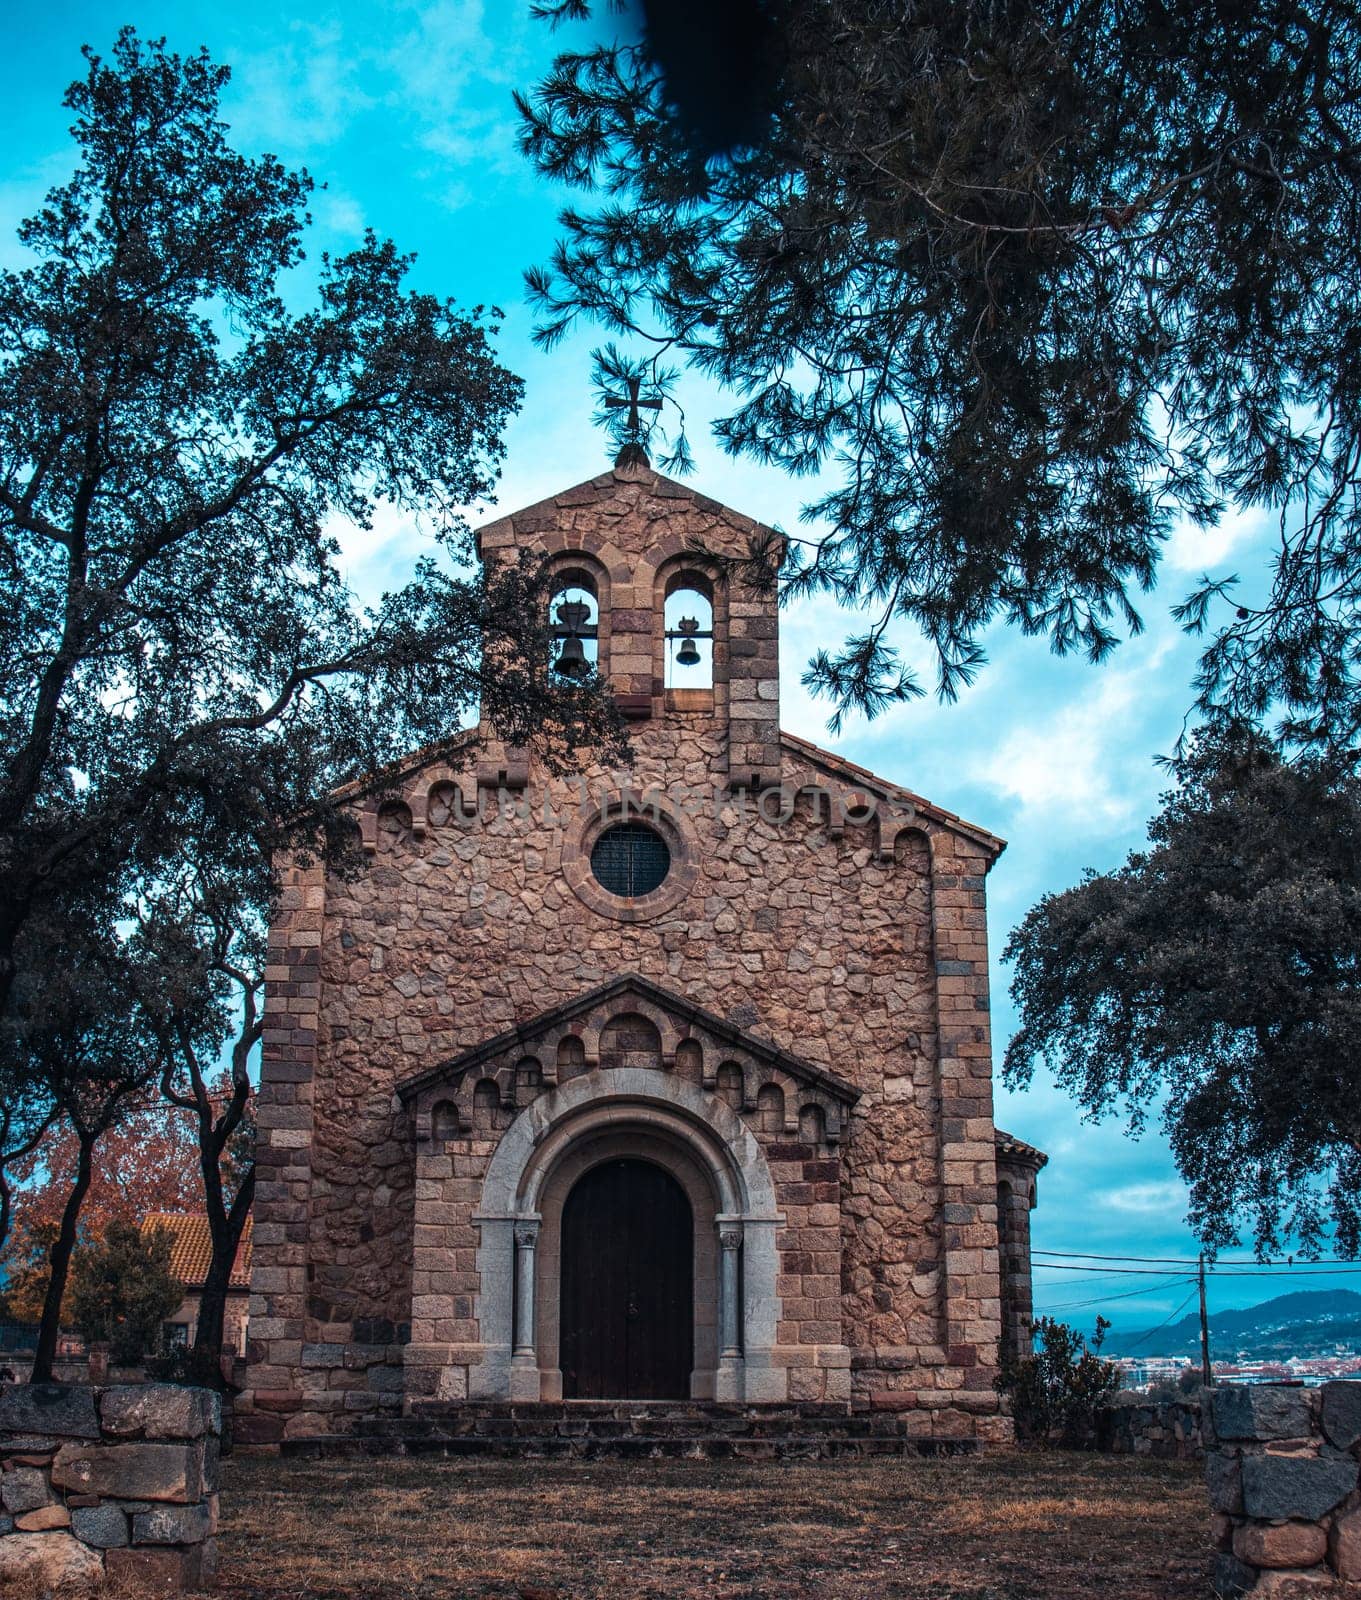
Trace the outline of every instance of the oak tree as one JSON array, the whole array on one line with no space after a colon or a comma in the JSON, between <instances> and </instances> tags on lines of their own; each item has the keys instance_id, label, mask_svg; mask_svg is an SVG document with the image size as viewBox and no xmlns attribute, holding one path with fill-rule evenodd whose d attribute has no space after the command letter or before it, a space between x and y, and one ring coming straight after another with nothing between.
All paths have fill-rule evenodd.
<instances>
[{"instance_id":1,"label":"oak tree","mask_svg":"<svg viewBox=\"0 0 1361 1600\"><path fill-rule=\"evenodd\" d=\"M1341 1254L1361 1255L1361 786L1347 756L1309 755L1285 762L1274 742L1251 729L1223 727L1201 733L1175 767L1176 785L1149 826L1149 845L1115 871L1088 875L1078 887L1044 897L1012 934L1003 958L1016 963L1012 989L1021 1023L1006 1052L1004 1072L1012 1087L1027 1084L1040 1060L1092 1117L1123 1110L1136 1130L1156 1111L1190 1191L1190 1222L1211 1250L1236 1242L1240 1227L1249 1227L1259 1253L1276 1253L1290 1237L1315 1251L1331 1230Z\"/></svg>"},{"instance_id":2,"label":"oak tree","mask_svg":"<svg viewBox=\"0 0 1361 1600\"><path fill-rule=\"evenodd\" d=\"M490 584L478 577L462 508L490 495L502 450L500 432L522 387L495 359L489 335L496 317L409 287L412 259L373 235L345 256L320 258L312 306L291 311L282 278L302 263L309 175L233 150L217 106L228 72L201 53L183 58L125 29L107 61L86 48L87 73L66 92L80 164L19 232L33 264L0 275L0 1008L13 981L29 918L95 879L130 894L159 875L187 819L234 850L334 843L331 791L341 780L372 780L390 759L448 737L478 704L506 737L568 751L612 727L598 693L553 679L534 568L514 565ZM358 606L344 579L336 531L345 521L368 527L382 504L428 519L433 554L370 611Z\"/></svg>"},{"instance_id":3,"label":"oak tree","mask_svg":"<svg viewBox=\"0 0 1361 1600\"><path fill-rule=\"evenodd\" d=\"M356 858L336 786L375 790L398 754L438 747L479 709L504 737L562 765L586 742L618 752L617 721L598 687L553 678L542 571L527 559L483 580L463 511L491 493L520 384L493 355L495 314L412 288L412 259L372 234L346 255L303 263L310 176L232 148L218 105L228 69L123 30L107 60L86 48L86 73L67 90L77 168L19 230L30 264L0 273L0 1076L6 1153L21 1150L54 1112L68 1125L77 1155L53 1250L37 1373L50 1369L61 1297L99 1142L159 1080L192 1104L204 1151L218 1141L181 1043L222 1037L225 975L212 967L213 929L200 921L199 990L170 990L153 962L155 908L183 868L236 883L240 926L259 932L268 914L278 853L321 854L340 872ZM365 610L346 584L337 532L347 523L369 528L385 506L425 520L431 552L401 585ZM172 1035L188 1080L164 1065Z\"/></svg>"}]
</instances>

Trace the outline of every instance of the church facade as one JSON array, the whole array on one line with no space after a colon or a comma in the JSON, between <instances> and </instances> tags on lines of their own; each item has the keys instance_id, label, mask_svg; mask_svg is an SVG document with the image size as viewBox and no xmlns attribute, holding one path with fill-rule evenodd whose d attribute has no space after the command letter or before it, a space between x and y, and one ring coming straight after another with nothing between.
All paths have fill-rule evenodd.
<instances>
[{"instance_id":1,"label":"church facade","mask_svg":"<svg viewBox=\"0 0 1361 1600\"><path fill-rule=\"evenodd\" d=\"M1003 841L902 788L779 729L777 602L739 577L758 524L638 464L619 468L482 529L483 562L511 561L527 546L549 557L563 670L601 672L628 721L632 769L556 779L490 734L412 759L395 796L355 803L368 868L344 882L315 867L290 867L271 937L260 1097L248 1386L237 1407L238 1436L254 1442L345 1432L375 1416L487 1401L666 1400L773 1405L812 1401L901 1414L909 1431L942 1438L1002 1439L1009 1429L993 1385L1000 1349L1029 1340L1029 1214L1042 1155L994 1128L984 883Z\"/></svg>"}]
</instances>

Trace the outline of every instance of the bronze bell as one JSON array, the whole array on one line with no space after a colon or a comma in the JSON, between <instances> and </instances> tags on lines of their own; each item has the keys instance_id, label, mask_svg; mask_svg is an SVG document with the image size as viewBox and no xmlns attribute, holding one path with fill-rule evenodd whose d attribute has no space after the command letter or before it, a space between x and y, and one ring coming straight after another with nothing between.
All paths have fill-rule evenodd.
<instances>
[{"instance_id":1,"label":"bronze bell","mask_svg":"<svg viewBox=\"0 0 1361 1600\"><path fill-rule=\"evenodd\" d=\"M694 635L698 632L698 621L689 617L680 622L679 631L684 636L675 660L678 666L691 667L699 664L701 658Z\"/></svg>"},{"instance_id":2,"label":"bronze bell","mask_svg":"<svg viewBox=\"0 0 1361 1600\"><path fill-rule=\"evenodd\" d=\"M582 639L574 634L569 634L563 639L561 649L554 665L558 674L571 680L581 680L588 676L591 670L591 665L585 654Z\"/></svg>"},{"instance_id":3,"label":"bronze bell","mask_svg":"<svg viewBox=\"0 0 1361 1600\"><path fill-rule=\"evenodd\" d=\"M554 664L555 671L562 676L578 682L589 676L593 667L586 655L580 630L587 624L590 615L588 606L579 601L564 601L557 607L556 620L563 630L561 650Z\"/></svg>"}]
</instances>

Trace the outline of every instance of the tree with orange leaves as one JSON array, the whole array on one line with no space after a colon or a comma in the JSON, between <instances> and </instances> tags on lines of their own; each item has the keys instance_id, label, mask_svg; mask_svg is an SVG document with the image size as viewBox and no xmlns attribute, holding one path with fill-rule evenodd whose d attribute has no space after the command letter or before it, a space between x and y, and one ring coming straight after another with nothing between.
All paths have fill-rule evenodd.
<instances>
[{"instance_id":1,"label":"tree with orange leaves","mask_svg":"<svg viewBox=\"0 0 1361 1600\"><path fill-rule=\"evenodd\" d=\"M110 1220L139 1224L151 1212L198 1212L203 1206L198 1177L198 1142L192 1118L150 1089L101 1140L81 1214L82 1230L100 1237ZM80 1142L70 1122L62 1121L49 1129L38 1148L10 1165L16 1190L13 1201L15 1237L4 1256L26 1249L22 1236L58 1221L75 1178Z\"/></svg>"},{"instance_id":2,"label":"tree with orange leaves","mask_svg":"<svg viewBox=\"0 0 1361 1600\"><path fill-rule=\"evenodd\" d=\"M198 1142L193 1120L177 1107L169 1106L149 1087L99 1139L95 1159L91 1161L89 1187L80 1210L76 1239L77 1252L102 1239L111 1223L138 1227L151 1212L197 1212L203 1207L198 1175ZM50 1254L80 1168L81 1141L73 1123L63 1118L50 1124L37 1147L11 1161L6 1177L12 1192L13 1227L0 1253L7 1280L2 1303L3 1314L17 1321L38 1321L50 1278Z\"/></svg>"}]
</instances>

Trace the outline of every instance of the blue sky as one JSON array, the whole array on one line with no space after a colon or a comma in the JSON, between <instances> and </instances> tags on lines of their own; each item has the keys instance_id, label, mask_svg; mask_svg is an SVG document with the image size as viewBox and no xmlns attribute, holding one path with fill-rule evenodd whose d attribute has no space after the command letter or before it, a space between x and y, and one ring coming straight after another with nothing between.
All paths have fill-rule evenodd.
<instances>
[{"instance_id":1,"label":"blue sky","mask_svg":"<svg viewBox=\"0 0 1361 1600\"><path fill-rule=\"evenodd\" d=\"M599 471L607 461L603 438L590 424L589 350L599 337L587 329L547 356L534 348L521 273L548 255L563 194L536 177L516 151L511 89L534 81L556 48L585 41L580 27L554 34L530 18L528 0L456 0L426 5L369 0L313 9L243 0L231 7L146 0L120 9L50 0L12 20L0 69L0 102L6 106L6 166L0 173L0 265L23 264L13 227L72 166L61 92L80 71L80 44L107 51L123 21L185 53L202 44L234 70L224 107L238 147L308 167L320 184L308 254L349 249L368 226L416 254L418 287L506 310L501 356L527 382L525 404L510 428L500 505L510 510ZM1273 530L1264 518L1239 517L1208 534L1179 529L1168 546L1160 589L1143 607L1148 630L1100 668L1052 657L1043 643L999 633L989 639L990 666L954 707L923 700L829 739L826 706L813 703L798 682L808 654L855 623L824 600L794 606L783 617L783 721L790 730L827 744L1011 841L989 882L994 1006L998 1057L1014 1022L997 953L1013 925L1042 893L1070 886L1087 866L1108 869L1140 842L1164 782L1153 757L1171 748L1182 726L1197 647L1178 633L1168 609L1204 571L1260 570ZM998 1091L997 1122L1050 1152L1033 1229L1038 1248L1131 1256L1194 1257L1183 1189L1156 1128L1134 1143L1116 1122L1085 1126L1066 1097L1041 1079L1024 1095ZM720 453L706 427L723 406L713 389L688 379L681 388L697 462L696 487L762 520L794 530L807 486ZM1188 1292L1155 1276L1095 1280L1089 1271L1036 1273L1038 1306L1088 1325L1102 1301L1119 1326L1163 1320ZM399 580L425 542L419 527L387 515L369 532L341 530L352 581L368 596ZM1243 1305L1295 1287L1361 1286L1361 1276L1223 1280L1213 1288L1213 1305ZM930 654L907 632L896 642L927 683L932 679Z\"/></svg>"}]
</instances>

